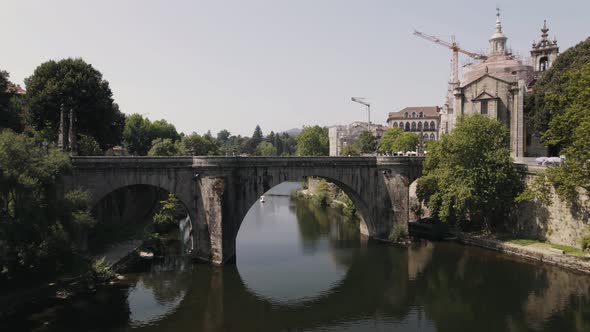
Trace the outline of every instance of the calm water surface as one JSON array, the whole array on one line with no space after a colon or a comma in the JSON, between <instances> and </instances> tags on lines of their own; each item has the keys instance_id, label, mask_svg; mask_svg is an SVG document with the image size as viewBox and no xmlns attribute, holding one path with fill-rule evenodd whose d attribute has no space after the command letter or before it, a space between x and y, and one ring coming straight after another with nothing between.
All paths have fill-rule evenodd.
<instances>
[{"instance_id":1,"label":"calm water surface","mask_svg":"<svg viewBox=\"0 0 590 332\"><path fill-rule=\"evenodd\" d=\"M128 284L97 291L94 295L70 301L66 304L29 315L13 330L30 329L40 331L417 331L590 331L590 277L553 267L520 262L492 252L450 243L436 243L426 242L405 248L369 243L359 236L358 225L348 222L335 210L318 208L286 197L266 195L266 203L253 206L241 227L238 239L236 265L217 268L198 264L182 271L129 274ZM172 258L157 266L155 270L166 270L166 266L178 266Z\"/></svg>"}]
</instances>

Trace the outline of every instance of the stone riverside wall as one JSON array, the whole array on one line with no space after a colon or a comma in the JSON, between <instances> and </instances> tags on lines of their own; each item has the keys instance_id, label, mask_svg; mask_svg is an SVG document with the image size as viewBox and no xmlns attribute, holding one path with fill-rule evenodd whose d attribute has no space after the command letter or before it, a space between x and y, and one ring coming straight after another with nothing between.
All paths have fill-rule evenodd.
<instances>
[{"instance_id":1,"label":"stone riverside wall","mask_svg":"<svg viewBox=\"0 0 590 332\"><path fill-rule=\"evenodd\" d=\"M580 239L588 228L589 222L589 212L590 200L587 194L580 192L580 200L584 206L573 206L564 201L552 190L552 203L549 207L539 202L524 202L518 205L514 215L507 225L513 225L515 234L525 237L537 239L557 244L561 244L579 248L581 247ZM529 167L529 171L525 174L525 182L530 183L538 176L543 176L544 172L542 168Z\"/></svg>"},{"instance_id":2,"label":"stone riverside wall","mask_svg":"<svg viewBox=\"0 0 590 332\"><path fill-rule=\"evenodd\" d=\"M527 260L543 262L563 267L572 270L584 273L590 273L590 261L576 257L561 254L539 248L536 248L529 246L524 247L516 244L502 242L484 237L475 236L459 233L457 235L459 241L465 244L476 246L501 252L520 257Z\"/></svg>"},{"instance_id":3,"label":"stone riverside wall","mask_svg":"<svg viewBox=\"0 0 590 332\"><path fill-rule=\"evenodd\" d=\"M514 234L526 238L530 238L574 247L581 248L580 240L590 225L589 214L590 199L588 195L584 193L580 193L581 202L587 207L577 206L572 206L562 200L552 189L552 204L547 206L538 201L532 202L525 202L518 204L512 217L506 223L506 228ZM525 183L531 183L538 176L544 176L545 167L518 165L524 177ZM418 203L416 195L416 181L409 186L410 194L409 195L410 207ZM424 205L424 216L428 217L430 213ZM410 211L410 220L417 218Z\"/></svg>"}]
</instances>

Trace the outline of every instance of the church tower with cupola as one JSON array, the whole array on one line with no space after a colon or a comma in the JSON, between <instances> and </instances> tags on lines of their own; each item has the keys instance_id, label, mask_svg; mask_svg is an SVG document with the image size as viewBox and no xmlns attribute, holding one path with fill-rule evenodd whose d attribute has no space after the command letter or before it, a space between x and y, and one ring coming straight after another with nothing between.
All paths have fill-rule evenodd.
<instances>
[{"instance_id":1,"label":"church tower with cupola","mask_svg":"<svg viewBox=\"0 0 590 332\"><path fill-rule=\"evenodd\" d=\"M557 40L555 39L552 41L548 39L548 30L546 21L544 21L544 24L541 30L541 40L533 42L531 51L530 51L533 64L534 70L537 75L549 69L557 58L559 51L557 44Z\"/></svg>"},{"instance_id":2,"label":"church tower with cupola","mask_svg":"<svg viewBox=\"0 0 590 332\"><path fill-rule=\"evenodd\" d=\"M500 19L500 10L501 9L497 8L496 22L495 27L495 32L489 40L490 46L490 56L501 56L507 54L506 43L508 38L503 34Z\"/></svg>"}]
</instances>

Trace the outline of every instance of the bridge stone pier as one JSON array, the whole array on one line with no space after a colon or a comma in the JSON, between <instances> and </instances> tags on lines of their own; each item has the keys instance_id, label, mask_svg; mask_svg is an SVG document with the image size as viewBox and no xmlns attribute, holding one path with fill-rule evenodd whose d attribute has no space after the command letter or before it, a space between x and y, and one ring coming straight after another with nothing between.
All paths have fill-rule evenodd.
<instances>
[{"instance_id":1,"label":"bridge stone pier","mask_svg":"<svg viewBox=\"0 0 590 332\"><path fill-rule=\"evenodd\" d=\"M64 190L82 189L88 191L92 207L109 194L118 189L135 185L148 185L161 188L174 194L187 208L192 224L192 253L196 259L219 264L231 262L236 257L236 239L241 223L251 207L266 191L285 181L300 181L305 177L311 176L323 178L341 188L353 201L366 226L360 229L366 235L376 238L386 238L395 223L407 223L409 216L409 186L421 174L423 158L411 157L73 157L73 171L63 179Z\"/></svg>"}]
</instances>

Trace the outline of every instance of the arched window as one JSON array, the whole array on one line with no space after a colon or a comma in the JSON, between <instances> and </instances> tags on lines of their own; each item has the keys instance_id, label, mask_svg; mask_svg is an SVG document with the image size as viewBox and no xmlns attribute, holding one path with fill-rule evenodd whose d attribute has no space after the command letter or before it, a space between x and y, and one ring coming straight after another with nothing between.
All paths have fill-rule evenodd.
<instances>
[{"instance_id":1,"label":"arched window","mask_svg":"<svg viewBox=\"0 0 590 332\"><path fill-rule=\"evenodd\" d=\"M412 112L412 118L416 118L416 112Z\"/></svg>"},{"instance_id":2,"label":"arched window","mask_svg":"<svg viewBox=\"0 0 590 332\"><path fill-rule=\"evenodd\" d=\"M411 126L411 130L414 131L416 131L416 122L412 122Z\"/></svg>"},{"instance_id":3,"label":"arched window","mask_svg":"<svg viewBox=\"0 0 590 332\"><path fill-rule=\"evenodd\" d=\"M539 61L539 71L544 71L548 69L549 61L547 57L541 57Z\"/></svg>"},{"instance_id":4,"label":"arched window","mask_svg":"<svg viewBox=\"0 0 590 332\"><path fill-rule=\"evenodd\" d=\"M398 127L398 123L397 122L393 122L392 126L393 128L397 128Z\"/></svg>"},{"instance_id":5,"label":"arched window","mask_svg":"<svg viewBox=\"0 0 590 332\"><path fill-rule=\"evenodd\" d=\"M411 123L407 122L405 124L405 129L406 131L410 131L410 124Z\"/></svg>"},{"instance_id":6,"label":"arched window","mask_svg":"<svg viewBox=\"0 0 590 332\"><path fill-rule=\"evenodd\" d=\"M404 114L404 118L408 118L408 112L405 112Z\"/></svg>"},{"instance_id":7,"label":"arched window","mask_svg":"<svg viewBox=\"0 0 590 332\"><path fill-rule=\"evenodd\" d=\"M422 129L422 122L418 122L417 129L419 131L423 130Z\"/></svg>"},{"instance_id":8,"label":"arched window","mask_svg":"<svg viewBox=\"0 0 590 332\"><path fill-rule=\"evenodd\" d=\"M436 130L436 126L434 121L431 121L430 124L430 130Z\"/></svg>"},{"instance_id":9,"label":"arched window","mask_svg":"<svg viewBox=\"0 0 590 332\"><path fill-rule=\"evenodd\" d=\"M424 130L429 130L429 126L428 122L424 122Z\"/></svg>"},{"instance_id":10,"label":"arched window","mask_svg":"<svg viewBox=\"0 0 590 332\"><path fill-rule=\"evenodd\" d=\"M424 117L424 113L423 112L419 112L419 118L423 118Z\"/></svg>"},{"instance_id":11,"label":"arched window","mask_svg":"<svg viewBox=\"0 0 590 332\"><path fill-rule=\"evenodd\" d=\"M429 139L429 138L428 134L424 134L423 138L424 136L424 141L428 141Z\"/></svg>"},{"instance_id":12,"label":"arched window","mask_svg":"<svg viewBox=\"0 0 590 332\"><path fill-rule=\"evenodd\" d=\"M435 140L435 135L436 134L432 133L430 135L430 140Z\"/></svg>"}]
</instances>

